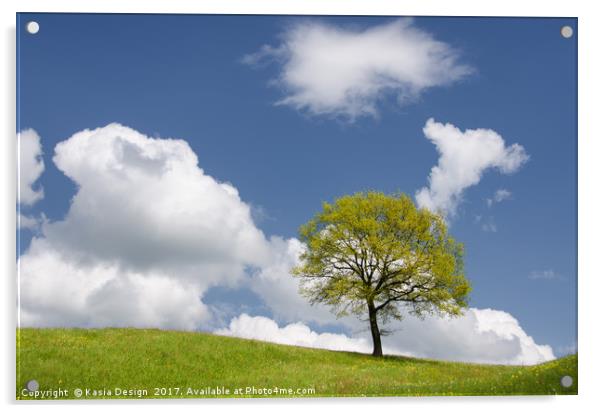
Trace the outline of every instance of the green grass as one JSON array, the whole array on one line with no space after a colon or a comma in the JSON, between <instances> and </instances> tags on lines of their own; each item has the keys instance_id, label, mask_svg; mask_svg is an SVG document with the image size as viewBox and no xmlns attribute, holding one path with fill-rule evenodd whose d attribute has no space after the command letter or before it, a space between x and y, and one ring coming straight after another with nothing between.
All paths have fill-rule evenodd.
<instances>
[{"instance_id":1,"label":"green grass","mask_svg":"<svg viewBox=\"0 0 602 413\"><path fill-rule=\"evenodd\" d=\"M312 349L197 333L154 330L124 329L19 329L17 333L17 399L32 399L21 393L30 379L38 380L41 390L67 389L69 393L60 398L74 398L74 389L107 389L114 393L114 388L146 390L145 398L160 397L217 397L201 393L213 388L228 389L230 393L225 397L266 397L261 394L247 395L247 387L258 389L314 389L313 394L272 394L267 397L392 396L577 394L577 354L534 366L507 366L449 362L391 356L379 359L363 354ZM560 378L570 375L575 381L570 388L561 387ZM98 394L87 398L115 398L107 395ZM187 394L189 389L197 390L200 394ZM234 394L241 388L243 394Z\"/></svg>"}]
</instances>

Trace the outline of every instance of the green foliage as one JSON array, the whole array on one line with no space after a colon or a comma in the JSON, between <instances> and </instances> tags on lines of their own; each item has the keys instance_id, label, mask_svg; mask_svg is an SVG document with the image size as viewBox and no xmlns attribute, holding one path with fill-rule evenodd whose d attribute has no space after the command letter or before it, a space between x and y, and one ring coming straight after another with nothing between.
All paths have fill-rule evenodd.
<instances>
[{"instance_id":1,"label":"green foliage","mask_svg":"<svg viewBox=\"0 0 602 413\"><path fill-rule=\"evenodd\" d=\"M313 397L344 396L399 396L577 394L577 356L573 355L535 366L502 366L447 362L391 356L376 358L363 354L312 349L198 333L152 330L118 329L19 329L18 333L16 398L28 399L20 394L29 379L37 379L41 390L62 388L71 390L67 398L73 398L73 389L94 389L135 388L148 390L150 397L203 397L183 394L178 396L167 394L154 396L154 388L204 389L208 387L223 386L230 389L252 387L314 388ZM561 387L560 378L566 375L572 376L574 383L570 388ZM308 397L296 394L288 397Z\"/></svg>"},{"instance_id":2,"label":"green foliage","mask_svg":"<svg viewBox=\"0 0 602 413\"><path fill-rule=\"evenodd\" d=\"M380 321L402 318L401 306L417 316L435 312L458 316L466 305L471 286L463 273L463 246L448 235L445 220L440 216L425 209L417 209L410 198L403 194L390 196L377 192L367 192L339 198L332 204L324 203L322 211L300 228L300 236L307 246L300 265L293 270L293 274L301 279L301 291L313 303L323 303L332 306L338 316L365 314L371 304Z\"/></svg>"}]
</instances>

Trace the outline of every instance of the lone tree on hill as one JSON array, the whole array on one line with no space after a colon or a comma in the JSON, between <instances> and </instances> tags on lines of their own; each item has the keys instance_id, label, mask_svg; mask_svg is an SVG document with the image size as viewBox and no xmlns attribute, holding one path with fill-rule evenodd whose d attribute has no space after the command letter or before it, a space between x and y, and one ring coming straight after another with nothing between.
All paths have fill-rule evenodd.
<instances>
[{"instance_id":1,"label":"lone tree on hill","mask_svg":"<svg viewBox=\"0 0 602 413\"><path fill-rule=\"evenodd\" d=\"M324 203L322 211L300 228L300 234L307 247L301 258L301 264L293 269L293 275L301 279L301 292L313 303L324 303L331 306L338 317L354 314L359 317L367 313L374 346L373 356L382 356L381 335L388 333L378 327L393 319L402 320L404 310L420 317L430 312L455 316L460 315L466 306L470 285L463 273L463 246L448 235L444 218L425 209L417 209L411 199L405 194L390 196L377 192L367 192L339 198L332 204Z\"/></svg>"}]
</instances>

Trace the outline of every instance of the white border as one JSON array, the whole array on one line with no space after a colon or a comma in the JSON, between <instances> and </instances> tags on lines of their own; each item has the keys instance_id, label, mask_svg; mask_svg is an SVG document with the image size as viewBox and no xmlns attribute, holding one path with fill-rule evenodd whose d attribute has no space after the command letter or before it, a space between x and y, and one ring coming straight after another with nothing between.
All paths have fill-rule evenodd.
<instances>
[{"instance_id":1,"label":"white border","mask_svg":"<svg viewBox=\"0 0 602 413\"><path fill-rule=\"evenodd\" d=\"M15 365L15 303L16 299L15 228L16 161L15 128L15 12L104 12L266 14L436 15L463 16L521 16L578 17L579 61L579 335L579 397L521 397L356 399L304 400L283 401L275 400L207 400L184 402L156 401L136 404L148 411L162 411L170 404L193 409L208 409L282 410L303 411L319 407L366 408L373 404L378 409L423 409L437 411L494 412L525 408L563 412L577 404L580 410L594 406L598 390L601 346L597 304L602 278L596 258L600 255L601 213L600 178L602 174L599 158L602 153L602 132L597 116L601 93L599 77L602 72L599 41L602 37L602 22L593 1L542 1L508 0L495 2L463 0L206 0L194 3L190 0L111 0L82 2L74 0L3 0L0 4L3 37L1 63L2 79L4 95L1 100L0 123L5 127L1 150L2 194L1 210L2 234L0 248L2 260L4 326L1 340L4 371L0 383L4 403L14 409ZM21 403L24 409L39 407L51 412L71 408L104 411L108 407L101 403L72 404L58 403L40 405ZM132 404L109 402L112 408L132 408ZM554 235L554 225L550 222L550 236Z\"/></svg>"},{"instance_id":2,"label":"white border","mask_svg":"<svg viewBox=\"0 0 602 413\"><path fill-rule=\"evenodd\" d=\"M73 0L56 0L51 2L40 0L20 0L17 9L23 12L39 12L43 11L70 12L147 13L203 13L238 14L308 14L367 15L427 15L460 16L552 16L573 17L588 7L574 2L551 0L544 4L519 0L507 0L494 4L470 0L447 1L443 0L407 0L403 1L393 0L305 0L205 0L194 3L189 0L146 0L143 4L135 0L113 0L80 2Z\"/></svg>"}]
</instances>

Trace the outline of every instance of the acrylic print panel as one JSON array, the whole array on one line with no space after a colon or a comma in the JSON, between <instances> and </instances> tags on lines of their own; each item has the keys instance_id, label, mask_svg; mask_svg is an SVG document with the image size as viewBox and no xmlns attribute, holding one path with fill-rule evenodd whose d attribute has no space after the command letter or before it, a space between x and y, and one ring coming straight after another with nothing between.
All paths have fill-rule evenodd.
<instances>
[{"instance_id":1,"label":"acrylic print panel","mask_svg":"<svg viewBox=\"0 0 602 413\"><path fill-rule=\"evenodd\" d=\"M17 14L18 116L18 254L17 399L46 399L491 395L577 394L576 255L576 86L577 20L568 18L505 18L313 16L26 14Z\"/></svg>"}]
</instances>

